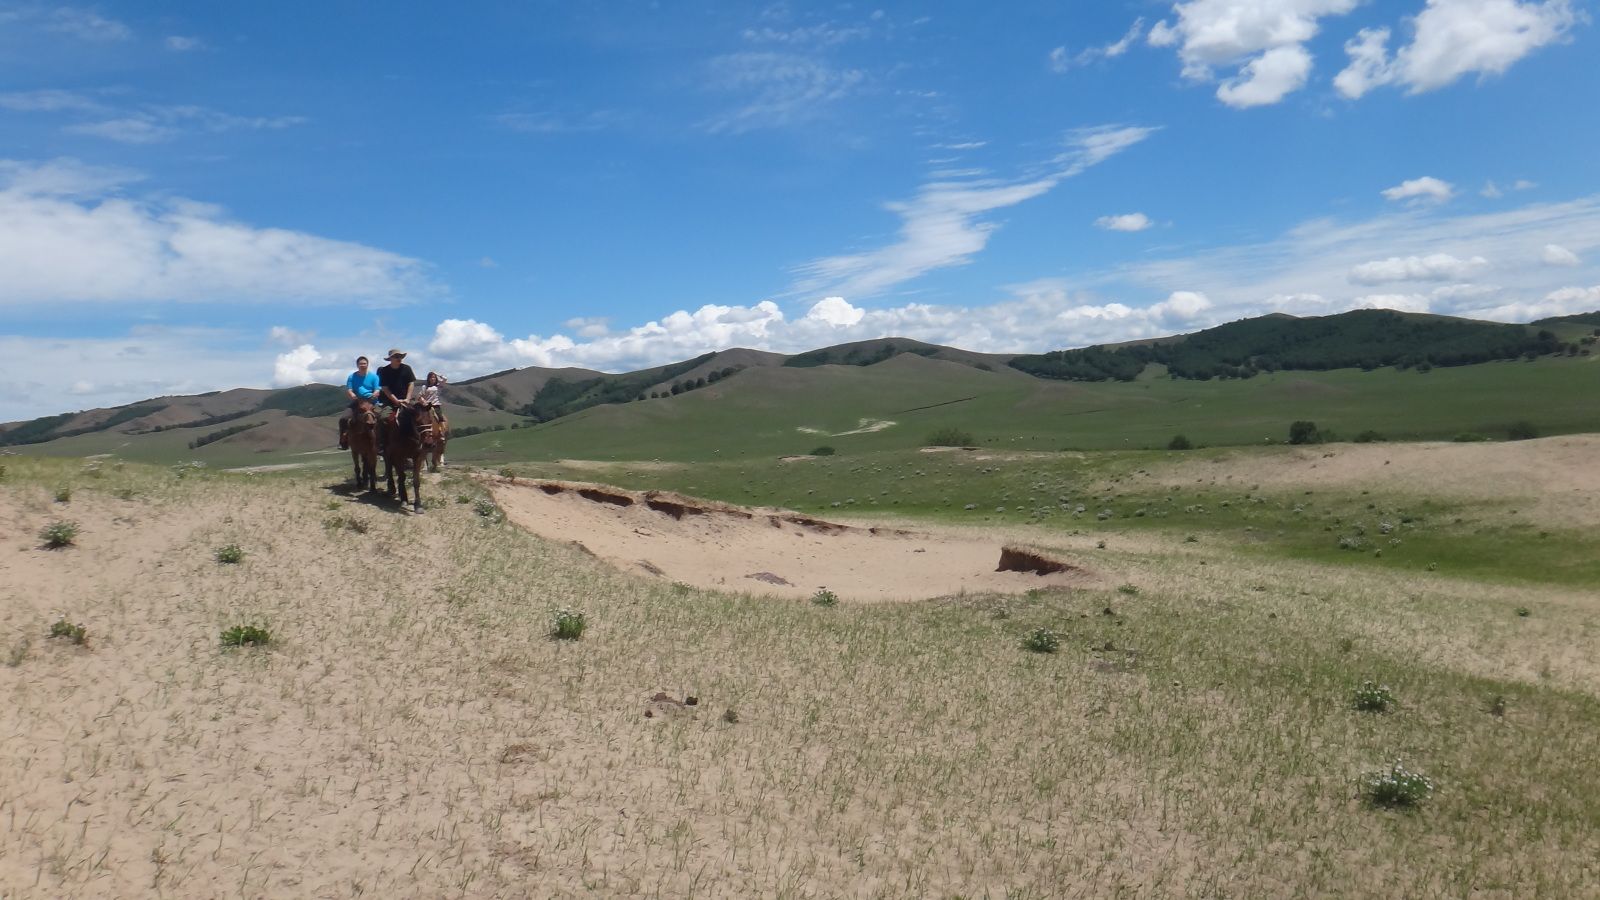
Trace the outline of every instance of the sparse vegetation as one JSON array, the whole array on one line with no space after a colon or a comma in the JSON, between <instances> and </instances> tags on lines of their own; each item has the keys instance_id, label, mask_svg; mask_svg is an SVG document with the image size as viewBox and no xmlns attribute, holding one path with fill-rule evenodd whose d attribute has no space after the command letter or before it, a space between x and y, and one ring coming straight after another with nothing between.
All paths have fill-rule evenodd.
<instances>
[{"instance_id":1,"label":"sparse vegetation","mask_svg":"<svg viewBox=\"0 0 1600 900\"><path fill-rule=\"evenodd\" d=\"M811 596L811 602L815 605L825 607L832 607L837 605L838 601L838 597L836 593L824 587L819 589Z\"/></svg>"},{"instance_id":2,"label":"sparse vegetation","mask_svg":"<svg viewBox=\"0 0 1600 900\"><path fill-rule=\"evenodd\" d=\"M52 624L49 635L53 639L64 639L73 644L81 645L86 642L86 627L79 623L72 623L63 615Z\"/></svg>"},{"instance_id":3,"label":"sparse vegetation","mask_svg":"<svg viewBox=\"0 0 1600 900\"><path fill-rule=\"evenodd\" d=\"M1308 420L1297 420L1290 425L1288 443L1296 445L1322 443L1323 436L1315 423Z\"/></svg>"},{"instance_id":4,"label":"sparse vegetation","mask_svg":"<svg viewBox=\"0 0 1600 900\"><path fill-rule=\"evenodd\" d=\"M924 446L938 447L943 446L958 447L976 445L976 440L971 432L957 427L947 427L934 430L924 441Z\"/></svg>"},{"instance_id":5,"label":"sparse vegetation","mask_svg":"<svg viewBox=\"0 0 1600 900\"><path fill-rule=\"evenodd\" d=\"M1040 627L1030 631L1022 638L1021 643L1022 648L1032 653L1051 654L1056 653L1060 646L1060 636L1050 628Z\"/></svg>"},{"instance_id":6,"label":"sparse vegetation","mask_svg":"<svg viewBox=\"0 0 1600 900\"><path fill-rule=\"evenodd\" d=\"M1193 444L1184 434L1177 434L1167 443L1167 449L1174 451L1181 451L1193 449Z\"/></svg>"},{"instance_id":7,"label":"sparse vegetation","mask_svg":"<svg viewBox=\"0 0 1600 900\"><path fill-rule=\"evenodd\" d=\"M75 522L67 521L56 521L44 527L39 534L40 539L45 547L52 549L62 548L73 545L79 533L79 527Z\"/></svg>"},{"instance_id":8,"label":"sparse vegetation","mask_svg":"<svg viewBox=\"0 0 1600 900\"><path fill-rule=\"evenodd\" d=\"M55 502L64 504L70 502L73 493L71 487L67 486L61 486L56 489L54 496Z\"/></svg>"},{"instance_id":9,"label":"sparse vegetation","mask_svg":"<svg viewBox=\"0 0 1600 900\"><path fill-rule=\"evenodd\" d=\"M552 613L552 625L549 634L552 639L566 641L575 641L581 638L587 628L587 619L583 612L567 608L559 608Z\"/></svg>"},{"instance_id":10,"label":"sparse vegetation","mask_svg":"<svg viewBox=\"0 0 1600 900\"><path fill-rule=\"evenodd\" d=\"M272 641L271 631L264 625L242 624L232 626L222 631L220 637L221 644L225 648L246 647L244 646L261 647L269 645Z\"/></svg>"},{"instance_id":11,"label":"sparse vegetation","mask_svg":"<svg viewBox=\"0 0 1600 900\"><path fill-rule=\"evenodd\" d=\"M239 564L244 558L245 554L242 548L237 544L228 544L215 549L214 556L217 562L225 564Z\"/></svg>"},{"instance_id":12,"label":"sparse vegetation","mask_svg":"<svg viewBox=\"0 0 1600 900\"><path fill-rule=\"evenodd\" d=\"M1435 784L1431 779L1419 772L1408 769L1398 760L1388 768L1364 775L1359 783L1364 800L1374 807L1399 808L1415 808L1435 792Z\"/></svg>"},{"instance_id":13,"label":"sparse vegetation","mask_svg":"<svg viewBox=\"0 0 1600 900\"><path fill-rule=\"evenodd\" d=\"M834 447L828 445L825 445L814 448L809 455L818 456L830 456L835 455L836 451Z\"/></svg>"},{"instance_id":14,"label":"sparse vegetation","mask_svg":"<svg viewBox=\"0 0 1600 900\"><path fill-rule=\"evenodd\" d=\"M1364 682L1352 692L1351 705L1355 710L1374 712L1387 712L1395 703L1395 698L1390 688L1386 685L1381 685L1369 680Z\"/></svg>"}]
</instances>

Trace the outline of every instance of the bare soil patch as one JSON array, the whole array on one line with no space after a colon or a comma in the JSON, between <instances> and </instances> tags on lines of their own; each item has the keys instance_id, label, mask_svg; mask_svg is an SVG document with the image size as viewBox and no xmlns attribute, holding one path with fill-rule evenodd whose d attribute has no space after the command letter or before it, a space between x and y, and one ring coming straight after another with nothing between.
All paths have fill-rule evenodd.
<instances>
[{"instance_id":1,"label":"bare soil patch","mask_svg":"<svg viewBox=\"0 0 1600 900\"><path fill-rule=\"evenodd\" d=\"M827 586L845 600L868 601L914 600L965 592L1016 593L1039 587L1082 585L1091 579L1083 570L1038 548L1008 548L1002 541L964 533L829 522L789 510L741 507L660 491L639 492L595 484L543 480L499 479L488 484L510 521L542 537L571 542L622 570L706 588L787 597L806 597Z\"/></svg>"}]
</instances>

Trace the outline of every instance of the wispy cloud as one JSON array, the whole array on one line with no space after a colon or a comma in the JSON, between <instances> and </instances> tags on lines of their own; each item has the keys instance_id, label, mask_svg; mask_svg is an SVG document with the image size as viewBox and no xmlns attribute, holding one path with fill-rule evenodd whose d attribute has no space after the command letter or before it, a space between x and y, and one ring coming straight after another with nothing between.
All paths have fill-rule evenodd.
<instances>
[{"instance_id":1,"label":"wispy cloud","mask_svg":"<svg viewBox=\"0 0 1600 900\"><path fill-rule=\"evenodd\" d=\"M188 52L203 49L207 46L200 38L190 36L170 35L163 42L167 49L174 52Z\"/></svg>"},{"instance_id":2,"label":"wispy cloud","mask_svg":"<svg viewBox=\"0 0 1600 900\"><path fill-rule=\"evenodd\" d=\"M285 229L261 228L231 219L218 207L181 199L131 199L120 193L130 182L129 174L64 160L43 164L0 160L0 272L0 307L77 303L206 302L403 303L437 291L419 261L374 248Z\"/></svg>"},{"instance_id":3,"label":"wispy cloud","mask_svg":"<svg viewBox=\"0 0 1600 900\"><path fill-rule=\"evenodd\" d=\"M234 131L278 130L303 124L308 120L300 116L241 116L192 105L146 106L133 112L111 118L69 125L64 129L71 133L104 138L122 143L143 144L164 142L189 132L220 133Z\"/></svg>"},{"instance_id":4,"label":"wispy cloud","mask_svg":"<svg viewBox=\"0 0 1600 900\"><path fill-rule=\"evenodd\" d=\"M612 110L593 110L579 113L537 112L506 112L493 117L496 124L508 130L530 134L551 135L595 132L618 126L627 119L623 114Z\"/></svg>"},{"instance_id":5,"label":"wispy cloud","mask_svg":"<svg viewBox=\"0 0 1600 900\"><path fill-rule=\"evenodd\" d=\"M738 134L760 129L789 127L817 120L834 104L858 90L866 81L866 73L861 69L834 65L819 58L791 53L749 51L723 55L712 60L707 68L707 84L718 91L744 97L738 105L706 120L702 126L711 133Z\"/></svg>"},{"instance_id":6,"label":"wispy cloud","mask_svg":"<svg viewBox=\"0 0 1600 900\"><path fill-rule=\"evenodd\" d=\"M1103 216L1096 219L1094 223L1096 227L1106 230L1122 232L1139 232L1152 227L1154 223L1142 211L1128 214Z\"/></svg>"},{"instance_id":7,"label":"wispy cloud","mask_svg":"<svg viewBox=\"0 0 1600 900\"><path fill-rule=\"evenodd\" d=\"M930 181L910 200L885 205L902 220L897 241L876 250L817 259L798 268L798 291L807 292L825 291L852 297L868 297L933 270L964 264L983 250L998 224L982 220L983 214L1015 205L1048 192L1060 183L1149 137L1154 128L1109 126L1077 131L1068 136L1067 149L1052 161L1044 175L1010 182L993 179Z\"/></svg>"},{"instance_id":8,"label":"wispy cloud","mask_svg":"<svg viewBox=\"0 0 1600 900\"><path fill-rule=\"evenodd\" d=\"M1120 39L1105 45L1087 48L1075 54L1071 54L1065 46L1058 46L1051 51L1048 58L1049 69L1059 74L1068 71L1075 66L1084 66L1103 59L1112 59L1122 56L1142 36L1145 20L1141 17L1135 20L1128 30Z\"/></svg>"},{"instance_id":9,"label":"wispy cloud","mask_svg":"<svg viewBox=\"0 0 1600 900\"><path fill-rule=\"evenodd\" d=\"M21 112L92 112L104 109L102 102L85 93L55 89L44 89L31 91L0 93L0 108Z\"/></svg>"},{"instance_id":10,"label":"wispy cloud","mask_svg":"<svg viewBox=\"0 0 1600 900\"><path fill-rule=\"evenodd\" d=\"M1455 187L1450 183L1431 176L1425 176L1414 179L1407 180L1398 185L1382 190L1381 194L1388 200L1413 204L1424 203L1430 204L1447 202L1455 196Z\"/></svg>"},{"instance_id":11,"label":"wispy cloud","mask_svg":"<svg viewBox=\"0 0 1600 900\"><path fill-rule=\"evenodd\" d=\"M68 35L88 42L111 42L129 40L134 36L132 30L122 22L103 16L93 10L71 7L60 7L40 14L40 21L45 30Z\"/></svg>"}]
</instances>

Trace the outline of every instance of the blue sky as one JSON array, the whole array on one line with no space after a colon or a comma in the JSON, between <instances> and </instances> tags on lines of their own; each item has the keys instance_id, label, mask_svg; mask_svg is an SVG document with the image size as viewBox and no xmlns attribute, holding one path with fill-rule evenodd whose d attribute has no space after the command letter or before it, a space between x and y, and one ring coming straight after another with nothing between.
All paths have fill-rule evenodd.
<instances>
[{"instance_id":1,"label":"blue sky","mask_svg":"<svg viewBox=\"0 0 1600 900\"><path fill-rule=\"evenodd\" d=\"M550 2L443 4L0 3L0 375L11 388L0 421L219 388L341 381L355 355L403 346L415 367L461 378L520 365L576 365L616 372L737 345L789 352L892 333L986 351L1038 351L1190 330L1274 310L1312 316L1372 305L1512 321L1600 308L1600 71L1592 4L1578 0L1191 0L1184 2L874 4Z\"/></svg>"}]
</instances>

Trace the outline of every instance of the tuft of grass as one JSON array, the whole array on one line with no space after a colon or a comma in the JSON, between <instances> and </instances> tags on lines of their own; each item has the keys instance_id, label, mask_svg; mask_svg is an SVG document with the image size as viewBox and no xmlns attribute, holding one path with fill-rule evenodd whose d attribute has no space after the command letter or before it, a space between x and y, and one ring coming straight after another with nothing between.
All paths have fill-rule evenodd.
<instances>
[{"instance_id":1,"label":"tuft of grass","mask_svg":"<svg viewBox=\"0 0 1600 900\"><path fill-rule=\"evenodd\" d=\"M26 658L32 642L25 636L8 650L5 664L7 668L17 668Z\"/></svg>"},{"instance_id":2,"label":"tuft of grass","mask_svg":"<svg viewBox=\"0 0 1600 900\"><path fill-rule=\"evenodd\" d=\"M52 549L67 547L73 544L79 532L79 528L76 523L69 521L58 521L44 527L40 532L39 536L45 547Z\"/></svg>"},{"instance_id":3,"label":"tuft of grass","mask_svg":"<svg viewBox=\"0 0 1600 900\"><path fill-rule=\"evenodd\" d=\"M735 724L739 722L739 713L733 708L728 708L722 715L722 721L728 724Z\"/></svg>"},{"instance_id":4,"label":"tuft of grass","mask_svg":"<svg viewBox=\"0 0 1600 900\"><path fill-rule=\"evenodd\" d=\"M1430 796L1436 789L1433 781L1422 773L1406 769L1401 760L1396 760L1390 767L1363 775L1359 782L1362 796L1370 806L1386 808L1415 808Z\"/></svg>"},{"instance_id":5,"label":"tuft of grass","mask_svg":"<svg viewBox=\"0 0 1600 900\"><path fill-rule=\"evenodd\" d=\"M82 624L69 622L63 614L51 627L49 637L53 639L62 638L80 646L86 642L86 629Z\"/></svg>"},{"instance_id":6,"label":"tuft of grass","mask_svg":"<svg viewBox=\"0 0 1600 900\"><path fill-rule=\"evenodd\" d=\"M1130 583L1121 584L1117 589L1117 591L1122 594L1131 596L1139 594L1139 589L1137 586Z\"/></svg>"},{"instance_id":7,"label":"tuft of grass","mask_svg":"<svg viewBox=\"0 0 1600 900\"><path fill-rule=\"evenodd\" d=\"M548 635L553 639L558 640L576 641L581 638L587 627L586 617L583 612L561 607L552 613L552 627Z\"/></svg>"},{"instance_id":8,"label":"tuft of grass","mask_svg":"<svg viewBox=\"0 0 1600 900\"><path fill-rule=\"evenodd\" d=\"M220 637L223 648L250 646L260 647L270 644L272 640L271 632L267 627L248 624L233 626L222 631Z\"/></svg>"},{"instance_id":9,"label":"tuft of grass","mask_svg":"<svg viewBox=\"0 0 1600 900\"><path fill-rule=\"evenodd\" d=\"M340 516L336 515L325 519L323 523L325 529L332 534L341 530L348 530L360 534L366 534L370 529L370 525L366 520L353 516Z\"/></svg>"},{"instance_id":10,"label":"tuft of grass","mask_svg":"<svg viewBox=\"0 0 1600 900\"><path fill-rule=\"evenodd\" d=\"M503 512L491 498L483 497L473 503L475 513L489 523L497 524L503 521L505 517Z\"/></svg>"},{"instance_id":11,"label":"tuft of grass","mask_svg":"<svg viewBox=\"0 0 1600 900\"><path fill-rule=\"evenodd\" d=\"M1526 618L1531 616L1531 610L1525 606L1520 606L1516 608L1515 613L1518 617L1522 617Z\"/></svg>"},{"instance_id":12,"label":"tuft of grass","mask_svg":"<svg viewBox=\"0 0 1600 900\"><path fill-rule=\"evenodd\" d=\"M55 502L60 503L66 503L70 502L72 495L72 489L68 486L61 486L56 489L54 496Z\"/></svg>"},{"instance_id":13,"label":"tuft of grass","mask_svg":"<svg viewBox=\"0 0 1600 900\"><path fill-rule=\"evenodd\" d=\"M836 593L824 587L817 590L811 598L811 602L815 605L823 607L832 607L837 605L838 601L838 597Z\"/></svg>"},{"instance_id":14,"label":"tuft of grass","mask_svg":"<svg viewBox=\"0 0 1600 900\"><path fill-rule=\"evenodd\" d=\"M229 544L215 549L214 556L217 562L225 564L236 564L241 562L246 554L238 544Z\"/></svg>"},{"instance_id":15,"label":"tuft of grass","mask_svg":"<svg viewBox=\"0 0 1600 900\"><path fill-rule=\"evenodd\" d=\"M1385 712L1395 705L1396 700L1391 689L1386 685L1381 685L1369 680L1364 682L1352 692L1351 702L1352 708L1363 711L1376 712Z\"/></svg>"},{"instance_id":16,"label":"tuft of grass","mask_svg":"<svg viewBox=\"0 0 1600 900\"><path fill-rule=\"evenodd\" d=\"M1051 654L1056 653L1060 646L1060 636L1049 628L1039 627L1027 633L1020 642L1020 646L1029 652Z\"/></svg>"},{"instance_id":17,"label":"tuft of grass","mask_svg":"<svg viewBox=\"0 0 1600 900\"><path fill-rule=\"evenodd\" d=\"M1485 706L1486 711L1491 715L1497 718L1503 718L1507 710L1507 699L1504 694L1497 693L1490 696L1487 700Z\"/></svg>"}]
</instances>

